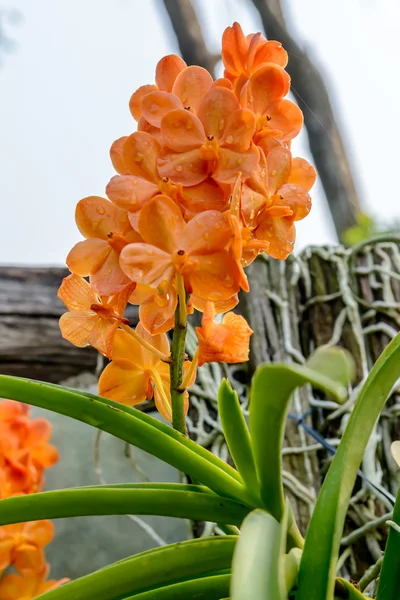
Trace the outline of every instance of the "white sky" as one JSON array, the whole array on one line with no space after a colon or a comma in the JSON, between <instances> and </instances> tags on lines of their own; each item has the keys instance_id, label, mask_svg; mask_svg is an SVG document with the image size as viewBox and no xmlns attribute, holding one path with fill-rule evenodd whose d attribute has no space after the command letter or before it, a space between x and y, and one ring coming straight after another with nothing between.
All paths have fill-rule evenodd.
<instances>
[{"instance_id":1,"label":"white sky","mask_svg":"<svg viewBox=\"0 0 400 600\"><path fill-rule=\"evenodd\" d=\"M113 173L108 154L113 139L134 131L134 123L127 108L130 95L141 84L153 82L155 64L163 55L179 51L160 0L5 0L0 8L17 8L25 17L19 25L8 28L8 33L18 44L15 54L3 55L0 70L0 194L2 222L0 241L0 264L63 264L67 251L81 238L74 222L75 204L81 198L92 194L104 195L104 188ZM400 136L399 101L400 84L398 75L400 0L287 0L295 30L323 68L339 114L361 197L367 210L374 216L389 223L400 216L396 178L399 167L397 143ZM260 21L246 0L195 0L208 44L213 51L219 51L222 31L236 19L248 33L260 29ZM314 206L310 216L298 226L298 249L310 243L329 243L335 240L321 188L316 186L313 193ZM304 136L296 144L297 154L308 157L307 140Z\"/></svg>"}]
</instances>

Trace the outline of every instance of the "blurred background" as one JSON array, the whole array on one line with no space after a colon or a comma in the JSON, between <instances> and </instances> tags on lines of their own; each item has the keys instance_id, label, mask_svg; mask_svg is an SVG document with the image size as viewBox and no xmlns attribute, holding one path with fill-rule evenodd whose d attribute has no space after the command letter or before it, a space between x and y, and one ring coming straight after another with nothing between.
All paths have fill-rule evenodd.
<instances>
[{"instance_id":1,"label":"blurred background","mask_svg":"<svg viewBox=\"0 0 400 600\"><path fill-rule=\"evenodd\" d=\"M80 238L74 222L74 206L81 197L94 194L103 195L105 186L113 172L107 151L114 140L133 131L136 126L128 110L129 97L139 85L153 82L156 62L167 53L182 53L187 61L195 60L222 74L222 64L217 60L222 31L236 19L247 33L266 29L269 38L281 40L289 53L289 65L294 97L304 111L307 128L294 144L294 153L308 158L318 167L320 178L312 194L314 205L310 217L298 225L297 251L306 245L332 243L357 221L363 229L392 227L399 215L396 175L398 168L396 144L400 131L398 112L399 80L397 76L399 51L397 43L400 6L398 0L337 0L328 3L315 0L194 0L190 3L179 0L57 0L4 0L0 2L0 190L3 230L0 239L0 263L9 264L62 265L68 251Z\"/></svg>"}]
</instances>

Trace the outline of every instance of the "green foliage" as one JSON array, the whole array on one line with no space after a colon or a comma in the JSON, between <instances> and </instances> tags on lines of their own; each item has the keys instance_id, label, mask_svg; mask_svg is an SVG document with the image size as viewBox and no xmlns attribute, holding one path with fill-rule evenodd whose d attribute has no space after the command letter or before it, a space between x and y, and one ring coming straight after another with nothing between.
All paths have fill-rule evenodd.
<instances>
[{"instance_id":1,"label":"green foliage","mask_svg":"<svg viewBox=\"0 0 400 600\"><path fill-rule=\"evenodd\" d=\"M283 554L281 546L282 532L282 525L273 517L265 511L258 509L249 514L244 521L239 539L235 551L232 566L231 600L246 600L252 598L274 600L284 600L286 596L286 588L284 576L284 567Z\"/></svg>"},{"instance_id":2,"label":"green foliage","mask_svg":"<svg viewBox=\"0 0 400 600\"><path fill-rule=\"evenodd\" d=\"M378 232L375 222L372 218L363 212L359 212L356 217L356 225L349 228L343 233L342 238L343 243L348 246L353 246L377 234Z\"/></svg>"},{"instance_id":3,"label":"green foliage","mask_svg":"<svg viewBox=\"0 0 400 600\"><path fill-rule=\"evenodd\" d=\"M377 597L380 600L398 600L400 589L400 489L397 496L392 519L393 522L390 529L384 556L379 582Z\"/></svg>"},{"instance_id":4,"label":"green foliage","mask_svg":"<svg viewBox=\"0 0 400 600\"><path fill-rule=\"evenodd\" d=\"M191 581L200 577L224 574L230 567L236 540L236 536L225 536L185 541L138 554L130 558L118 562L47 593L42 596L44 600L123 600L170 585Z\"/></svg>"},{"instance_id":5,"label":"green foliage","mask_svg":"<svg viewBox=\"0 0 400 600\"><path fill-rule=\"evenodd\" d=\"M189 485L162 483L145 483L96 486L40 493L33 495L9 498L0 501L0 525L30 520L88 515L147 514L205 520L221 523L224 530L241 525L240 536L230 535L186 541L146 552L123 560L42 595L47 600L158 600L176 599L219 600L230 596L231 600L318 600L363 599L363 594L348 582L335 577L341 536L349 499L369 436L390 390L400 375L400 334L389 345L375 365L361 390L342 439L324 482L304 541L298 530L290 504L284 498L281 455L285 424L292 395L297 387L310 384L341 403L346 399L348 385L354 375L353 361L346 351L336 348L320 348L304 365L288 364L265 365L257 370L251 387L249 429L243 416L237 395L225 379L222 383L218 397L220 419L231 454L238 471L164 424L136 410L93 395L53 385L0 375L0 395L58 412L108 432L150 453L186 473L203 485ZM400 534L395 527L400 525L400 502L398 498L383 563L378 600L395 600L398 596L398 574L400 567Z\"/></svg>"}]
</instances>

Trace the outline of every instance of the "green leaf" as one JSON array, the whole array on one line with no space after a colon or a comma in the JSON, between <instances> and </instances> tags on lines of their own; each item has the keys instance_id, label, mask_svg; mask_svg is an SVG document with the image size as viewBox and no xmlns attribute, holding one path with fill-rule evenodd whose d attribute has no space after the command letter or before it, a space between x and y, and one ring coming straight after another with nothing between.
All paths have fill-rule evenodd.
<instances>
[{"instance_id":1,"label":"green leaf","mask_svg":"<svg viewBox=\"0 0 400 600\"><path fill-rule=\"evenodd\" d=\"M247 489L257 497L259 493L259 485L254 460L251 443L250 435L240 404L237 393L232 388L227 379L223 379L219 389L218 400L219 415L227 444L233 460L240 474Z\"/></svg>"},{"instance_id":2,"label":"green leaf","mask_svg":"<svg viewBox=\"0 0 400 600\"><path fill-rule=\"evenodd\" d=\"M213 459L208 460L208 453L212 458L212 453L208 452L207 455L198 451L199 446L193 442L191 446L185 442L186 438L179 434L177 440L174 429L167 427L163 431L156 420L137 411L128 411L120 404L94 396L90 396L56 386L30 380L0 375L0 396L38 406L73 418L103 430L157 457L201 482L220 495L231 497L251 506L254 501L237 479L215 464Z\"/></svg>"},{"instance_id":3,"label":"green leaf","mask_svg":"<svg viewBox=\"0 0 400 600\"><path fill-rule=\"evenodd\" d=\"M239 526L250 510L235 501L215 495L197 486L193 486L188 490L188 486L177 484L163 484L156 487L152 484L141 483L115 487L107 486L99 486L52 491L23 496L17 496L0 500L0 525L45 519L98 515L123 515L128 513L138 515L155 515L215 522L222 522Z\"/></svg>"},{"instance_id":4,"label":"green leaf","mask_svg":"<svg viewBox=\"0 0 400 600\"><path fill-rule=\"evenodd\" d=\"M173 584L126 597L119 600L186 600L190 599L201 600L219 600L221 596L229 592L229 588L231 576L229 572L222 574L203 577Z\"/></svg>"},{"instance_id":5,"label":"green leaf","mask_svg":"<svg viewBox=\"0 0 400 600\"><path fill-rule=\"evenodd\" d=\"M398 600L399 596L400 584L400 531L397 531L395 527L391 526L389 532L384 555L379 581L377 596L380 600ZM392 521L400 528L400 491L399 489L393 513Z\"/></svg>"},{"instance_id":6,"label":"green leaf","mask_svg":"<svg viewBox=\"0 0 400 600\"><path fill-rule=\"evenodd\" d=\"M390 343L374 365L360 392L339 446L323 483L308 529L299 574L299 585L296 600L332 600L334 593L336 567L345 518L351 495L364 452L373 428L390 392L400 375L400 335L397 335Z\"/></svg>"},{"instance_id":7,"label":"green leaf","mask_svg":"<svg viewBox=\"0 0 400 600\"><path fill-rule=\"evenodd\" d=\"M136 408L112 401L97 395L87 392L55 384L38 382L33 380L29 380L22 378L14 378L21 381L30 381L48 386L58 390L62 390L83 396L104 404L114 406L120 410L134 417L143 422L148 424L178 441L186 447L207 460L238 481L242 482L239 473L224 461L203 447L199 445L172 428L164 423L153 417L144 413Z\"/></svg>"},{"instance_id":8,"label":"green leaf","mask_svg":"<svg viewBox=\"0 0 400 600\"><path fill-rule=\"evenodd\" d=\"M138 554L128 559L115 563L100 570L64 585L43 595L43 600L121 600L125 597L130 597L153 588L160 587L224 570L229 569L237 537L233 536L225 536L191 540L166 546Z\"/></svg>"},{"instance_id":9,"label":"green leaf","mask_svg":"<svg viewBox=\"0 0 400 600\"><path fill-rule=\"evenodd\" d=\"M310 356L305 365L314 371L318 372L347 387L355 379L355 362L351 354L343 348L335 346L333 347L320 347Z\"/></svg>"},{"instance_id":10,"label":"green leaf","mask_svg":"<svg viewBox=\"0 0 400 600\"><path fill-rule=\"evenodd\" d=\"M281 552L282 527L271 515L261 509L257 509L248 515L244 521L234 555L232 565L231 594L232 600L247 600L251 599L264 600L286 600L286 587L282 577L281 562L283 558Z\"/></svg>"},{"instance_id":11,"label":"green leaf","mask_svg":"<svg viewBox=\"0 0 400 600\"><path fill-rule=\"evenodd\" d=\"M265 508L277 521L281 520L284 510L284 494L282 480L282 447L287 414L292 394L297 387L309 383L333 396L339 401L343 401L347 394L346 389L341 385L325 376L304 366L293 364L271 364L260 367L255 373L252 384L250 400L250 429L254 456L261 489L261 498Z\"/></svg>"}]
</instances>

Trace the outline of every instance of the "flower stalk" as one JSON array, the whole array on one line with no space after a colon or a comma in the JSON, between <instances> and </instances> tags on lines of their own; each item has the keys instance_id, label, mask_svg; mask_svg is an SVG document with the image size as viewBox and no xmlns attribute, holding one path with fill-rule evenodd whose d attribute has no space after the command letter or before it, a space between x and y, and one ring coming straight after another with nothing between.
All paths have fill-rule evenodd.
<instances>
[{"instance_id":1,"label":"flower stalk","mask_svg":"<svg viewBox=\"0 0 400 600\"><path fill-rule=\"evenodd\" d=\"M187 432L184 407L185 401L185 388L183 387L184 375L185 348L187 328L187 297L184 286L183 278L177 273L178 303L175 314L175 324L171 349L171 355L172 361L170 365L170 385L172 408L172 424L174 428L185 436L187 436Z\"/></svg>"}]
</instances>

